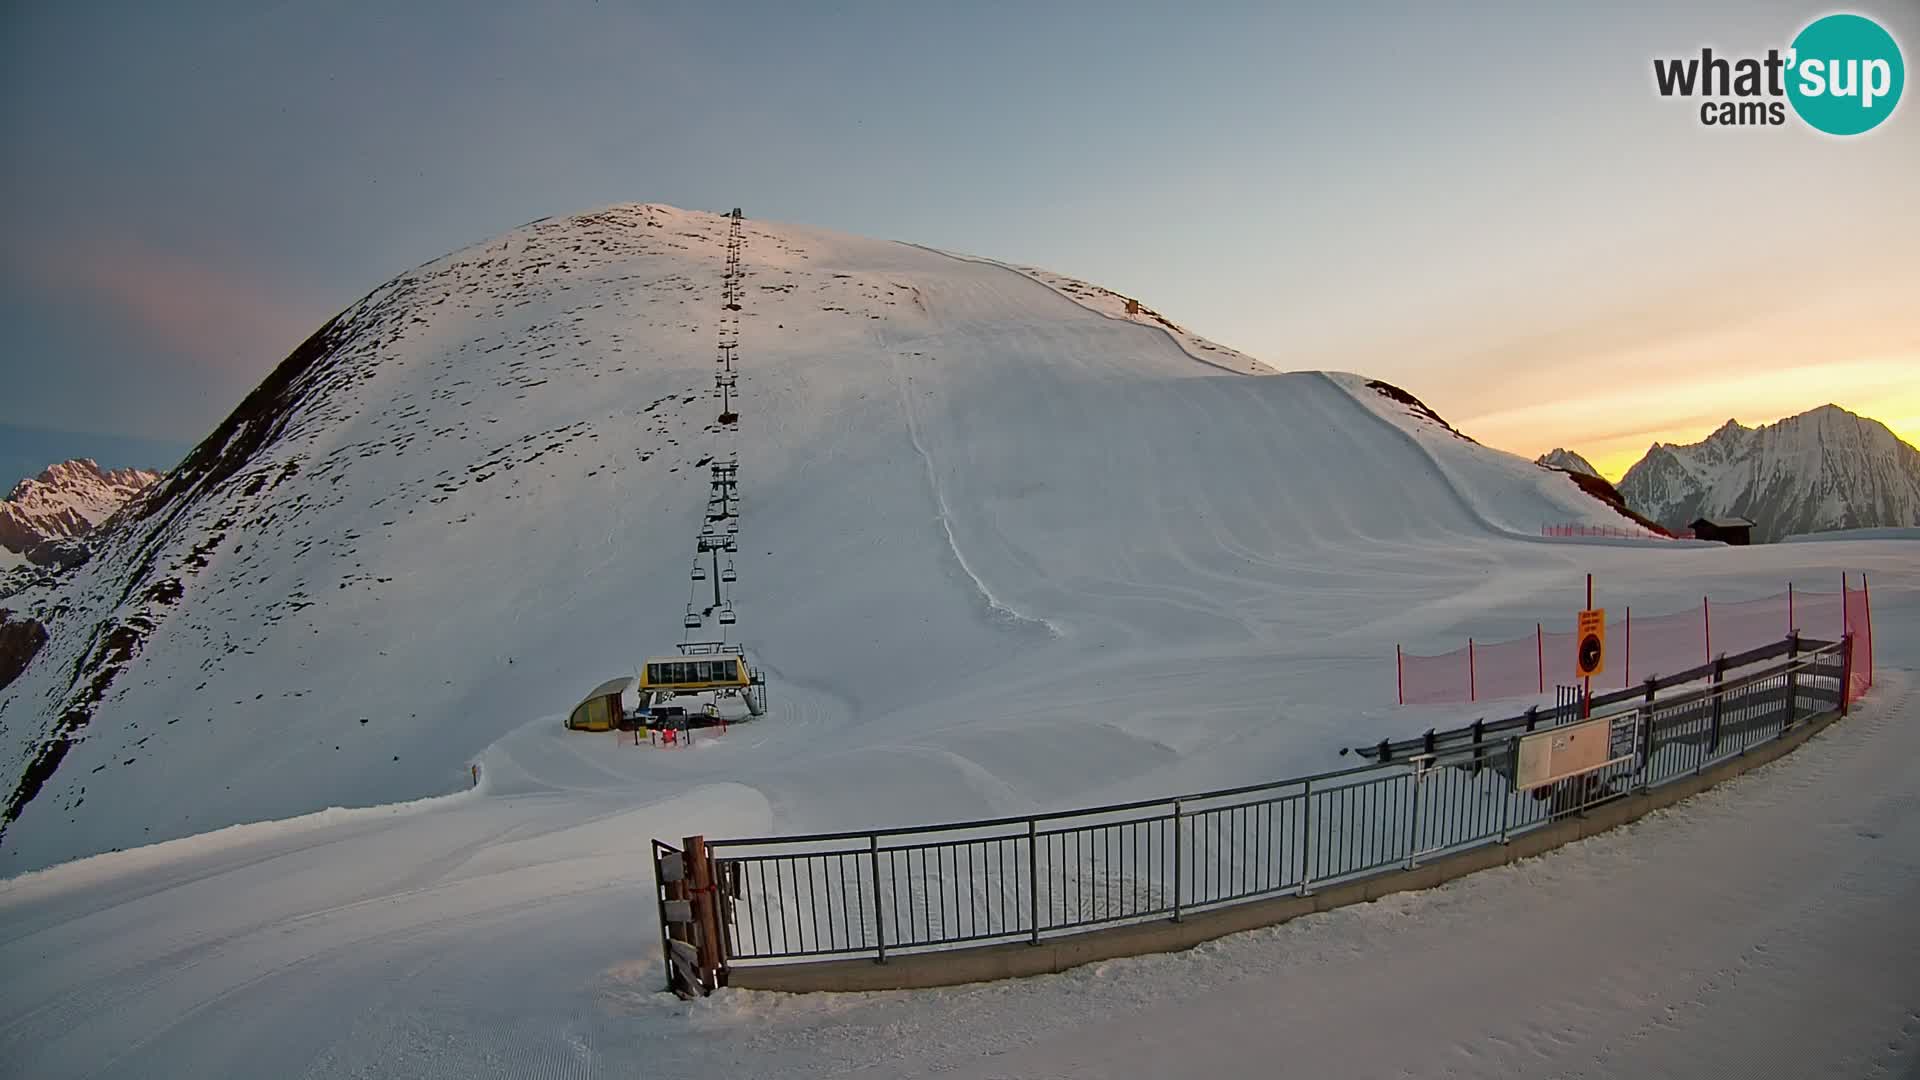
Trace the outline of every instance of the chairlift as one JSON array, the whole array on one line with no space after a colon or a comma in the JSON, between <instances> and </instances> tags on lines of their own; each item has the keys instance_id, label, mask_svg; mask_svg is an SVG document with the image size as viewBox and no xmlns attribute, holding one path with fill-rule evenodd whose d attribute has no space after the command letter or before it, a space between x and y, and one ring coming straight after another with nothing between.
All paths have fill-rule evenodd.
<instances>
[{"instance_id":1,"label":"chairlift","mask_svg":"<svg viewBox=\"0 0 1920 1080\"><path fill-rule=\"evenodd\" d=\"M726 567L722 570L720 580L724 583L731 583L737 581L737 574L733 562L730 560Z\"/></svg>"},{"instance_id":2,"label":"chairlift","mask_svg":"<svg viewBox=\"0 0 1920 1080\"><path fill-rule=\"evenodd\" d=\"M718 622L722 625L732 625L737 621L734 611L729 602L726 606L722 607L718 616Z\"/></svg>"},{"instance_id":3,"label":"chairlift","mask_svg":"<svg viewBox=\"0 0 1920 1080\"><path fill-rule=\"evenodd\" d=\"M691 570L691 580L696 581L703 581L707 579L707 573L704 565L696 558Z\"/></svg>"},{"instance_id":4,"label":"chairlift","mask_svg":"<svg viewBox=\"0 0 1920 1080\"><path fill-rule=\"evenodd\" d=\"M700 616L690 608L687 611L683 620L683 626L688 629L696 629L702 627L702 621Z\"/></svg>"}]
</instances>

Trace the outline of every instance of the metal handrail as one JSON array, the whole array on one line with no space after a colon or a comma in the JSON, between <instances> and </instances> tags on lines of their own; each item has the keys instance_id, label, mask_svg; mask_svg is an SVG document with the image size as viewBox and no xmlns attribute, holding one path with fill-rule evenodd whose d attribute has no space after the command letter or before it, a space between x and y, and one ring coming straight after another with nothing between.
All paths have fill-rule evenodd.
<instances>
[{"instance_id":1,"label":"metal handrail","mask_svg":"<svg viewBox=\"0 0 1920 1080\"><path fill-rule=\"evenodd\" d=\"M1595 721L1637 716L1636 751L1583 775L1532 790L1514 790L1509 758L1513 732L1483 732L1483 741L1303 776L1182 795L1023 815L857 831L711 840L705 846L736 897L726 910L740 919L726 933L731 963L863 954L882 962L896 952L966 947L993 940L1028 940L1093 927L1184 915L1416 865L1431 855L1499 842L1634 791L1670 782L1789 732L1799 720L1847 701L1846 641L1818 645L1782 663L1665 699L1639 698L1633 708L1593 714Z\"/></svg>"},{"instance_id":2,"label":"metal handrail","mask_svg":"<svg viewBox=\"0 0 1920 1080\"><path fill-rule=\"evenodd\" d=\"M1589 708L1598 708L1642 698L1649 681L1657 691L1709 678L1718 667L1723 670L1742 667L1787 655L1794 649L1795 635L1787 635L1777 642L1729 655L1665 676L1656 675L1635 685L1597 695L1590 700ZM1394 758L1424 750L1429 737L1436 743L1468 741L1474 737L1475 725L1468 724L1408 739L1386 741L1387 756ZM1491 721L1481 721L1478 726L1482 737L1526 729L1529 721L1549 717L1553 711L1535 707L1518 714ZM1800 636L1797 641L1802 649L1837 648L1840 643ZM1351 747L1351 752L1370 760L1377 760L1380 743Z\"/></svg>"}]
</instances>

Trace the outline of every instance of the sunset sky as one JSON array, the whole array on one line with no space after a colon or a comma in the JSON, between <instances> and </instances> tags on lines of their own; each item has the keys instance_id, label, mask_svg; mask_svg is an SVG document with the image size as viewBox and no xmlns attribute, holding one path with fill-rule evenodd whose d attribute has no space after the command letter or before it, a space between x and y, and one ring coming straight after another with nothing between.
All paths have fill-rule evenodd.
<instances>
[{"instance_id":1,"label":"sunset sky","mask_svg":"<svg viewBox=\"0 0 1920 1080\"><path fill-rule=\"evenodd\" d=\"M1829 7L1767 0L1599 5L1361 3L1320 10L1213 4L1179 17L1125 3L963 6L817 5L548 3L481 15L468 3L235 3L10 5L0 17L0 124L9 158L0 176L0 425L189 443L206 433L268 369L331 314L396 273L539 216L630 200L724 209L1037 264L1136 296L1187 327L1284 367L1354 369L1403 385L1481 441L1531 456L1564 444L1616 476L1654 441L1695 441L1730 417L1755 425L1831 401L1882 421L1920 443L1919 101L1908 100L1879 131L1846 140L1801 127L1703 128L1694 103L1657 96L1650 68L1655 56L1762 55ZM1898 0L1851 6L1887 26L1915 59L1920 7Z\"/></svg>"}]
</instances>

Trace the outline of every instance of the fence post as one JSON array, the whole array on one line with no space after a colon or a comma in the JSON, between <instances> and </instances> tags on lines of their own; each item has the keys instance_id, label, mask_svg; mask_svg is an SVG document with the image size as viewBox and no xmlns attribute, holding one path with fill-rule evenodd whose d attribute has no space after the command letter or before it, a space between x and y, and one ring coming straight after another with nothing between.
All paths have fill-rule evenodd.
<instances>
[{"instance_id":1,"label":"fence post","mask_svg":"<svg viewBox=\"0 0 1920 1080\"><path fill-rule=\"evenodd\" d=\"M1311 823L1312 783L1310 779L1303 783L1302 811L1301 822L1302 875L1298 893L1301 897L1310 893L1311 871Z\"/></svg>"},{"instance_id":2,"label":"fence post","mask_svg":"<svg viewBox=\"0 0 1920 1080\"><path fill-rule=\"evenodd\" d=\"M1182 921L1181 901L1183 844L1181 832L1182 812L1181 800L1175 799L1173 805L1174 809L1173 822L1173 861L1174 865L1173 882L1173 913L1172 918L1175 923Z\"/></svg>"},{"instance_id":3,"label":"fence post","mask_svg":"<svg viewBox=\"0 0 1920 1080\"><path fill-rule=\"evenodd\" d=\"M1797 707L1797 671L1794 666L1797 660L1800 649L1799 634L1795 631L1788 636L1788 665L1786 673L1786 707L1783 717L1780 737L1784 737L1793 724Z\"/></svg>"},{"instance_id":4,"label":"fence post","mask_svg":"<svg viewBox=\"0 0 1920 1080\"><path fill-rule=\"evenodd\" d=\"M1511 781L1517 779L1519 744L1519 736L1510 736L1507 741L1510 781L1508 790L1503 793L1500 832L1500 843L1504 845L1510 841L1510 813L1513 797L1517 793Z\"/></svg>"},{"instance_id":5,"label":"fence post","mask_svg":"<svg viewBox=\"0 0 1920 1080\"><path fill-rule=\"evenodd\" d=\"M877 834L869 834L869 854L875 917L876 963L884 964L886 960L886 950L884 930L884 922L881 899L878 840Z\"/></svg>"},{"instance_id":6,"label":"fence post","mask_svg":"<svg viewBox=\"0 0 1920 1080\"><path fill-rule=\"evenodd\" d=\"M1703 632L1705 644L1705 655L1707 662L1712 662L1713 654L1711 644L1710 607L1708 596L1703 596Z\"/></svg>"},{"instance_id":7,"label":"fence post","mask_svg":"<svg viewBox=\"0 0 1920 1080\"><path fill-rule=\"evenodd\" d=\"M1642 783L1641 788L1643 794L1650 789L1652 772L1651 761L1653 750L1653 732L1655 724L1655 713L1654 706L1658 680L1651 676L1645 683L1645 692L1644 707L1646 715L1644 730L1640 733L1641 745L1640 758Z\"/></svg>"},{"instance_id":8,"label":"fence post","mask_svg":"<svg viewBox=\"0 0 1920 1080\"><path fill-rule=\"evenodd\" d=\"M1715 659L1712 679L1713 687L1710 714L1710 725L1706 750L1701 759L1701 768L1704 767L1705 760L1717 752L1721 734L1722 720L1723 696L1721 690L1725 669L1725 656Z\"/></svg>"},{"instance_id":9,"label":"fence post","mask_svg":"<svg viewBox=\"0 0 1920 1080\"><path fill-rule=\"evenodd\" d=\"M1470 701L1477 701L1477 680L1475 666L1475 652L1473 639L1469 637L1469 667L1470 689Z\"/></svg>"},{"instance_id":10,"label":"fence post","mask_svg":"<svg viewBox=\"0 0 1920 1080\"><path fill-rule=\"evenodd\" d=\"M1472 726L1473 736L1473 762L1472 775L1477 775L1483 770L1484 758L1483 740L1484 732L1484 717L1475 720Z\"/></svg>"},{"instance_id":11,"label":"fence post","mask_svg":"<svg viewBox=\"0 0 1920 1080\"><path fill-rule=\"evenodd\" d=\"M695 943L702 991L707 993L717 982L717 973L721 967L717 910L713 877L703 835L684 838L684 857L687 863L687 875L694 918L699 930L699 940Z\"/></svg>"},{"instance_id":12,"label":"fence post","mask_svg":"<svg viewBox=\"0 0 1920 1080\"><path fill-rule=\"evenodd\" d=\"M1419 761L1411 762L1408 775L1412 790L1409 799L1409 823L1407 839L1406 868L1410 870L1415 867L1418 848L1419 799L1421 786L1420 777L1422 766Z\"/></svg>"},{"instance_id":13,"label":"fence post","mask_svg":"<svg viewBox=\"0 0 1920 1080\"><path fill-rule=\"evenodd\" d=\"M1851 634L1842 635L1842 664L1840 694L1840 713L1843 718L1848 715L1851 698L1852 653L1854 640Z\"/></svg>"},{"instance_id":14,"label":"fence post","mask_svg":"<svg viewBox=\"0 0 1920 1080\"><path fill-rule=\"evenodd\" d=\"M1040 942L1040 925L1038 916L1037 863L1037 820L1029 817L1027 824L1029 875L1029 913L1031 926L1029 944L1037 946Z\"/></svg>"}]
</instances>

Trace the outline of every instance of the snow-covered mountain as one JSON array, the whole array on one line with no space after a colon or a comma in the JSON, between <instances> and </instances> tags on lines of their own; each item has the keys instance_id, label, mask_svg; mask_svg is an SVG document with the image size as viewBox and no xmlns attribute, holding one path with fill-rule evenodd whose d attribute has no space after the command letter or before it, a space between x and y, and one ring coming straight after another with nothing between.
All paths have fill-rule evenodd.
<instances>
[{"instance_id":1,"label":"snow-covered mountain","mask_svg":"<svg viewBox=\"0 0 1920 1080\"><path fill-rule=\"evenodd\" d=\"M1749 429L1731 419L1701 442L1685 445L1656 443L1617 485L1631 507L1670 528L1683 528L1696 517L1743 516L1755 522L1754 540L1767 542L1797 533L1854 528L1920 525L1920 453L1878 422L1830 404L1771 424Z\"/></svg>"},{"instance_id":2,"label":"snow-covered mountain","mask_svg":"<svg viewBox=\"0 0 1920 1080\"><path fill-rule=\"evenodd\" d=\"M75 459L51 465L37 476L20 481L0 504L0 548L36 562L35 553L50 541L85 537L128 502L161 480L161 473L135 468L103 470L92 459Z\"/></svg>"},{"instance_id":3,"label":"snow-covered mountain","mask_svg":"<svg viewBox=\"0 0 1920 1080\"><path fill-rule=\"evenodd\" d=\"M1536 459L1537 464L1598 477L1600 472L1580 455L1564 448L1556 448Z\"/></svg>"},{"instance_id":4,"label":"snow-covered mountain","mask_svg":"<svg viewBox=\"0 0 1920 1080\"><path fill-rule=\"evenodd\" d=\"M709 753L636 760L621 797L724 782L782 825L870 823L876 807L910 808L913 820L1100 795L1133 784L1181 789L1198 748L1219 742L1234 775L1276 776L1301 749L1300 723L1350 723L1352 683L1324 677L1341 635L1374 675L1397 636L1456 626L1496 547L1557 564L1566 553L1536 540L1541 522L1620 520L1563 474L1472 442L1404 391L1351 374L1275 373L1081 282L891 242L747 220L741 311L721 304L729 218L653 205L627 205L529 225L404 273L339 314L299 347L146 497L89 540L95 557L63 578L25 586L5 604L46 627L45 645L0 697L0 764L10 779L0 875L90 853L329 807L386 804L466 787L469 763L486 755L495 791L550 789L543 755L585 752L546 737L587 689L682 640L711 461L737 455L742 508L733 634L770 674L772 715ZM737 426L717 422L716 356L738 356ZM1296 703L1321 692L1339 699L1274 726L1272 706L1284 689ZM510 755L497 747L528 730L541 736ZM1193 717L1195 679L1207 686L1206 718ZM873 801L890 784L912 797ZM1389 587L1390 603L1356 600Z\"/></svg>"}]
</instances>

